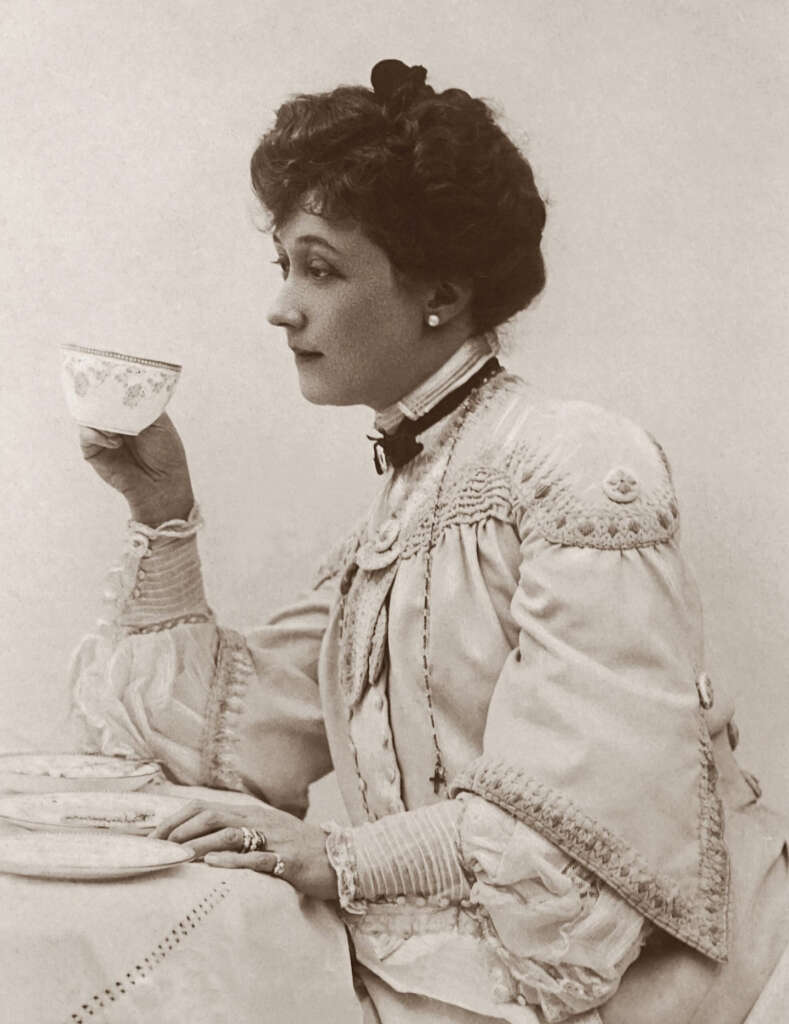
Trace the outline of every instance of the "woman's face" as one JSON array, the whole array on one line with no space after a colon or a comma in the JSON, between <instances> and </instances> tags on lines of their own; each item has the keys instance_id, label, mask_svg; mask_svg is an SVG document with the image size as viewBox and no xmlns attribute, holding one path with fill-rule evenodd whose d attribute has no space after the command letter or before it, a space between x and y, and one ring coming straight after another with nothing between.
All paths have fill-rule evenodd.
<instances>
[{"instance_id":1,"label":"woman's face","mask_svg":"<svg viewBox=\"0 0 789 1024\"><path fill-rule=\"evenodd\" d=\"M313 403L341 405L364 404L377 409L385 408L410 391L443 361L443 354L437 363L437 346L431 346L424 323L427 287L410 286L399 277L385 252L368 238L356 223L333 221L299 210L274 233L274 242L284 281L268 318L271 323L285 328L288 344L294 354L302 395Z\"/></svg>"}]
</instances>

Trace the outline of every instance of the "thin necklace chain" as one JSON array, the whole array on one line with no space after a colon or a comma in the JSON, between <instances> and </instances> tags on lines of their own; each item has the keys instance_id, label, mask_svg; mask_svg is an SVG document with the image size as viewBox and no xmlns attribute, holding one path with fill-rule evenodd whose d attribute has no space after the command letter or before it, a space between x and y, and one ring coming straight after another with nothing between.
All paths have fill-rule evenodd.
<instances>
[{"instance_id":1,"label":"thin necklace chain","mask_svg":"<svg viewBox=\"0 0 789 1024\"><path fill-rule=\"evenodd\" d=\"M480 401L479 389L475 389L464 402L462 414L450 439L446 461L438 483L433 507L425 565L425 581L423 603L423 622L422 655L423 681L432 736L435 758L433 775L429 779L436 794L447 787L446 771L436 725L431 680L430 656L431 583L433 552L438 522L438 511L447 475L456 447L469 414Z\"/></svg>"}]
</instances>

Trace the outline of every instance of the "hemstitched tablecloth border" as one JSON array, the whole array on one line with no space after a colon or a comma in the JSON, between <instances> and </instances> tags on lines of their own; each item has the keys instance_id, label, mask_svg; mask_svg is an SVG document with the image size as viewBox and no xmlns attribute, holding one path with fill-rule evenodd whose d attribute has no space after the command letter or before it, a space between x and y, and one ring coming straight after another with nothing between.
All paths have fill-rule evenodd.
<instances>
[{"instance_id":1,"label":"hemstitched tablecloth border","mask_svg":"<svg viewBox=\"0 0 789 1024\"><path fill-rule=\"evenodd\" d=\"M114 1003L127 992L127 986L133 986L137 981L147 977L153 969L165 959L168 953L181 943L181 936L186 936L231 892L228 881L222 880L172 928L150 953L125 974L123 978L114 982L100 993L94 995L66 1020L65 1024L87 1024L87 1018L93 1017L96 1010L107 1008L107 1003Z\"/></svg>"}]
</instances>

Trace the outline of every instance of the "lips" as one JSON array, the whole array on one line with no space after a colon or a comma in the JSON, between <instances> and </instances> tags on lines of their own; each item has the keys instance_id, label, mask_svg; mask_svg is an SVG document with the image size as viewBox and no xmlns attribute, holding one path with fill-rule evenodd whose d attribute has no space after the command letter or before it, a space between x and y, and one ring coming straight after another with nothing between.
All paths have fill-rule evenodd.
<instances>
[{"instance_id":1,"label":"lips","mask_svg":"<svg viewBox=\"0 0 789 1024\"><path fill-rule=\"evenodd\" d=\"M297 360L304 361L313 361L324 354L315 350L309 350L292 345L288 345Z\"/></svg>"}]
</instances>

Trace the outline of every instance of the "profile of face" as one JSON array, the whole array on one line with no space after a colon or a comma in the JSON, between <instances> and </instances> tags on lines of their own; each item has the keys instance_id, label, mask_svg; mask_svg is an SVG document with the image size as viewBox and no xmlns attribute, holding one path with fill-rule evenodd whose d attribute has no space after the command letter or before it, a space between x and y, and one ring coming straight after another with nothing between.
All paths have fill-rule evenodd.
<instances>
[{"instance_id":1,"label":"profile of face","mask_svg":"<svg viewBox=\"0 0 789 1024\"><path fill-rule=\"evenodd\" d=\"M298 209L272 236L284 280L268 316L270 323L285 328L288 345L294 354L302 395L312 403L338 405L362 404L381 410L401 398L442 363L461 339L439 337L424 326L434 289L403 280L382 248L373 242L356 222L332 220Z\"/></svg>"}]
</instances>

